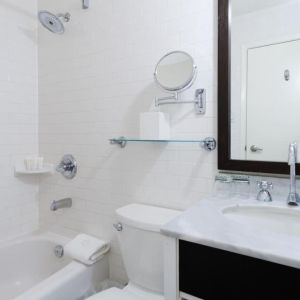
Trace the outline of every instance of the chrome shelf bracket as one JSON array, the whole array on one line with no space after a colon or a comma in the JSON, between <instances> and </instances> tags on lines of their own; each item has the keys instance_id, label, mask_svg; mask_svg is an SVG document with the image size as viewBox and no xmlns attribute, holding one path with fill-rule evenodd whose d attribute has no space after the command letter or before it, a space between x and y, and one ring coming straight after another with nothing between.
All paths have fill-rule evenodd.
<instances>
[{"instance_id":1,"label":"chrome shelf bracket","mask_svg":"<svg viewBox=\"0 0 300 300\"><path fill-rule=\"evenodd\" d=\"M217 145L217 143L215 139L210 137L205 138L201 143L200 142L201 147L208 151L212 151L216 149Z\"/></svg>"},{"instance_id":2,"label":"chrome shelf bracket","mask_svg":"<svg viewBox=\"0 0 300 300\"><path fill-rule=\"evenodd\" d=\"M110 139L110 143L113 145L119 145L121 149L122 148L125 148L127 144L127 141L125 137L121 137L117 139Z\"/></svg>"},{"instance_id":3,"label":"chrome shelf bracket","mask_svg":"<svg viewBox=\"0 0 300 300\"><path fill-rule=\"evenodd\" d=\"M204 89L197 89L195 92L195 99L190 101L188 100L179 100L179 93L175 92L172 96L163 97L155 99L155 106L167 105L172 104L189 104L193 103L194 104L195 112L198 114L205 115L206 111L206 90Z\"/></svg>"},{"instance_id":4,"label":"chrome shelf bracket","mask_svg":"<svg viewBox=\"0 0 300 300\"><path fill-rule=\"evenodd\" d=\"M206 90L204 89L197 89L195 92L195 110L197 114L205 115L206 111Z\"/></svg>"}]
</instances>

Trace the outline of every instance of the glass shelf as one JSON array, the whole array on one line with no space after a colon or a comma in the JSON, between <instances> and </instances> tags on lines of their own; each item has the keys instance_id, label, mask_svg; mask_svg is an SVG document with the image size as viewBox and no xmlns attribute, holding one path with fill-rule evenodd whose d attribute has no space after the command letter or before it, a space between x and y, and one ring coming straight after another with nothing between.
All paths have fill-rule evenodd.
<instances>
[{"instance_id":1,"label":"glass shelf","mask_svg":"<svg viewBox=\"0 0 300 300\"><path fill-rule=\"evenodd\" d=\"M216 149L216 140L213 138L209 137L204 139L194 140L172 139L164 140L156 139L158 140L152 139L147 139L133 138L122 137L118 138L115 138L109 139L110 143L115 145L119 145L121 148L125 148L128 142L152 143L197 143L206 150L211 151Z\"/></svg>"}]
</instances>

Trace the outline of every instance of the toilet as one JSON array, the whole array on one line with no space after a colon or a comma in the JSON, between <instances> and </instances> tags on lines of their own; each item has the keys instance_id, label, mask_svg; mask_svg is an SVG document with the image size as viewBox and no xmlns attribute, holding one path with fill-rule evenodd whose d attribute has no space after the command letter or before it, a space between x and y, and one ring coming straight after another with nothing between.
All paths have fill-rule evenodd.
<instances>
[{"instance_id":1,"label":"toilet","mask_svg":"<svg viewBox=\"0 0 300 300\"><path fill-rule=\"evenodd\" d=\"M180 214L180 212L175 210L139 204L131 204L116 210L118 223L114 225L117 231L119 241L122 255L125 266L129 279L129 283L124 289L112 288L99 293L87 299L90 300L164 300L163 291L163 236L159 233L162 226Z\"/></svg>"}]
</instances>

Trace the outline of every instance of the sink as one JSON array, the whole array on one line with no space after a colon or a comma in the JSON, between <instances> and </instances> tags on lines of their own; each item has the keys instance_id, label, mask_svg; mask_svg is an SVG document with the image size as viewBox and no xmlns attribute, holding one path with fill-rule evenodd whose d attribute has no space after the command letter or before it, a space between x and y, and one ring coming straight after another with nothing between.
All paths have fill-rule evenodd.
<instances>
[{"instance_id":1,"label":"sink","mask_svg":"<svg viewBox=\"0 0 300 300\"><path fill-rule=\"evenodd\" d=\"M288 235L289 236L300 237L300 211L299 209L284 207L279 207L247 205L234 205L222 209L222 213L226 218L239 224L245 227L249 228L257 229L261 231L268 231L271 233Z\"/></svg>"},{"instance_id":2,"label":"sink","mask_svg":"<svg viewBox=\"0 0 300 300\"><path fill-rule=\"evenodd\" d=\"M271 202L260 202L252 198L242 198L237 195L236 197L225 197L217 196L202 200L184 212L178 217L163 227L163 233L174 238L183 240L255 258L293 267L300 269L300 207L289 207L286 202L286 199L278 196Z\"/></svg>"}]
</instances>

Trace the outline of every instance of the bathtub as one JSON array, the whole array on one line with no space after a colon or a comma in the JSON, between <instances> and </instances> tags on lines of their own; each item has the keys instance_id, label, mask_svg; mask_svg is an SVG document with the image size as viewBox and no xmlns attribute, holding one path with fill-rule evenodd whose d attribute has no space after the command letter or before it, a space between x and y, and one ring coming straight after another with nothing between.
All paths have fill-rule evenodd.
<instances>
[{"instance_id":1,"label":"bathtub","mask_svg":"<svg viewBox=\"0 0 300 300\"><path fill-rule=\"evenodd\" d=\"M91 294L98 283L108 278L108 258L105 257L94 265L89 267L77 262L73 261L67 256L60 258L54 254L54 247L57 245L65 245L68 239L51 233L34 235L21 238L8 243L0 244L0 300L80 300Z\"/></svg>"}]
</instances>

